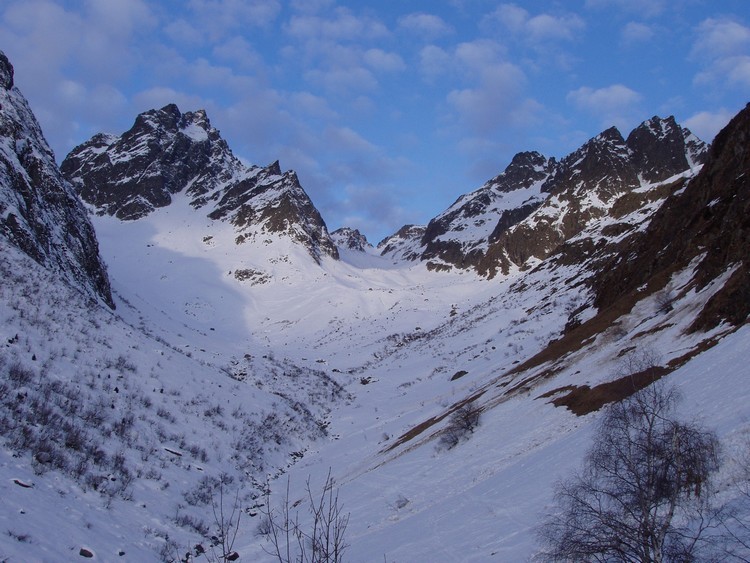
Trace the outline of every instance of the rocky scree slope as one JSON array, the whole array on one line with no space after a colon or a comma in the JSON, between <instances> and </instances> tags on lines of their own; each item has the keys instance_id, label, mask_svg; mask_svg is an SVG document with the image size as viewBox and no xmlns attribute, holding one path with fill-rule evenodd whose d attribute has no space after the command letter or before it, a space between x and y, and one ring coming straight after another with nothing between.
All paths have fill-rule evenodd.
<instances>
[{"instance_id":1,"label":"rocky scree slope","mask_svg":"<svg viewBox=\"0 0 750 563\"><path fill-rule=\"evenodd\" d=\"M543 260L565 242L584 230L591 222L609 214L614 201L642 186L662 182L673 176L690 172L702 163L706 153L706 145L671 117L665 119L654 117L635 128L625 140L615 127L606 130L560 161L534 152L517 153L505 171L477 190L461 197L443 213L430 221L423 230L412 227L384 240L379 246L383 255L425 261L431 269L471 268L488 277L508 272L515 267L526 267L529 259Z\"/></svg>"},{"instance_id":2,"label":"rocky scree slope","mask_svg":"<svg viewBox=\"0 0 750 563\"><path fill-rule=\"evenodd\" d=\"M175 104L170 104L158 110L151 110L138 115L132 128L119 136L99 134L72 150L61 165L62 172L74 186L84 201L94 207L98 214L111 215L123 220L138 220L158 208L170 205L175 195L185 193L194 209L202 210L210 219L231 222L237 234L236 243L240 244L256 237L261 238L266 233L276 233L304 246L316 262L326 255L338 259L337 250L318 211L302 188L294 171L282 172L277 161L266 167L245 166L233 154L217 129L212 127L204 110L182 113Z\"/></svg>"},{"instance_id":3,"label":"rocky scree slope","mask_svg":"<svg viewBox=\"0 0 750 563\"><path fill-rule=\"evenodd\" d=\"M5 55L0 51L0 234L16 247L39 263L55 271L73 285L104 301L109 307L114 307L107 272L100 257L96 236L85 209L69 183L62 176L55 162L54 157L26 100L14 84L14 69Z\"/></svg>"}]
</instances>

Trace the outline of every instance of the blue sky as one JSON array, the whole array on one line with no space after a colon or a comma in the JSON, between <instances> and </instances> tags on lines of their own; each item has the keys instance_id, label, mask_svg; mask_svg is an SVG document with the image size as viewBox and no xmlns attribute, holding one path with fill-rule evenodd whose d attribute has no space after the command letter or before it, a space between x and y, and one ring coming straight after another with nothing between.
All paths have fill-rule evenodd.
<instances>
[{"instance_id":1,"label":"blue sky","mask_svg":"<svg viewBox=\"0 0 750 563\"><path fill-rule=\"evenodd\" d=\"M672 116L707 141L750 100L750 3L746 0L587 0L502 2L485 0L381 0L375 1L293 0L0 0L0 45L16 67L16 83L29 100L59 160L74 146L100 131L120 133L130 128L137 113L175 101L182 111L204 108L237 156L260 166L279 159L283 169L294 169L331 230L345 225L360 228L374 243L407 223L424 224L459 197L503 170L516 152L533 149L560 158L612 124L625 134L652 115Z\"/></svg>"}]
</instances>

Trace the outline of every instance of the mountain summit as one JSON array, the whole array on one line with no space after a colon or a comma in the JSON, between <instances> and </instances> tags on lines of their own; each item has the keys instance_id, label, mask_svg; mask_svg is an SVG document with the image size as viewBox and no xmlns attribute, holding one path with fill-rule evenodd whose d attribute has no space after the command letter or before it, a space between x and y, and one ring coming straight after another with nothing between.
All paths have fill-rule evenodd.
<instances>
[{"instance_id":1,"label":"mountain summit","mask_svg":"<svg viewBox=\"0 0 750 563\"><path fill-rule=\"evenodd\" d=\"M93 206L97 214L114 216L123 220L139 220L157 209L169 206L177 194L184 194L193 208L202 210L210 219L231 222L237 233L237 243L268 233L276 233L304 246L317 262L324 256L338 258L337 250L328 233L325 223L292 171L282 172L277 161L266 167L246 166L234 156L218 130L213 128L204 110L182 113L175 104L170 104L158 110L150 110L138 115L132 128L119 136L99 134L72 150L61 165L62 172L73 184L84 201Z\"/></svg>"},{"instance_id":2,"label":"mountain summit","mask_svg":"<svg viewBox=\"0 0 750 563\"><path fill-rule=\"evenodd\" d=\"M665 119L654 117L638 126L625 139L617 128L612 127L600 133L575 151L558 161L535 152L519 152L504 171L475 191L462 196L447 210L430 221L423 231L413 230L420 237L400 242L398 256L425 262L430 269L473 269L490 278L498 272L507 273L510 269L528 267L528 260L542 260L593 222L607 215L614 204L624 196L682 174L693 174L706 157L707 146L688 130L682 127L671 116ZM381 246L384 255L392 255L393 239Z\"/></svg>"}]
</instances>

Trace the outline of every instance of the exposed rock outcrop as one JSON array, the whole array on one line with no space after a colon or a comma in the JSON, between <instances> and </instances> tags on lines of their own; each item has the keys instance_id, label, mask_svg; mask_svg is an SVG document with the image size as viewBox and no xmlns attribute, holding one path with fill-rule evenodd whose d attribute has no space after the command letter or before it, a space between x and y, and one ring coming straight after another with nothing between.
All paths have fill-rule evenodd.
<instances>
[{"instance_id":1,"label":"exposed rock outcrop","mask_svg":"<svg viewBox=\"0 0 750 563\"><path fill-rule=\"evenodd\" d=\"M58 272L72 284L100 298L110 307L114 307L107 272L100 257L96 236L85 209L69 183L63 178L37 121L26 100L14 85L13 68L6 56L0 52L0 234L9 241L39 263Z\"/></svg>"}]
</instances>

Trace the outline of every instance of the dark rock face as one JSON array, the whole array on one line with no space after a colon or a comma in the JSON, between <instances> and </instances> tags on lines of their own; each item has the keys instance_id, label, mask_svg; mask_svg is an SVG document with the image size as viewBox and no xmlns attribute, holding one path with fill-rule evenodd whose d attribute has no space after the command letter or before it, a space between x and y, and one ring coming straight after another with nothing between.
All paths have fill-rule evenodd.
<instances>
[{"instance_id":1,"label":"dark rock face","mask_svg":"<svg viewBox=\"0 0 750 563\"><path fill-rule=\"evenodd\" d=\"M317 261L325 254L338 259L338 252L327 231L324 221L300 185L295 172L282 172L277 161L266 167L247 167L234 156L217 129L212 127L204 110L182 113L173 103L158 110L151 110L139 115L131 129L120 136L100 134L72 150L60 168L76 188L84 201L94 206L99 214L113 215L123 220L137 220L157 209L171 204L175 193L185 193L195 209L204 209L210 219L231 221L238 233L237 242L245 242L251 230L258 228L264 232L284 234L304 245Z\"/></svg>"},{"instance_id":2,"label":"dark rock face","mask_svg":"<svg viewBox=\"0 0 750 563\"><path fill-rule=\"evenodd\" d=\"M645 232L637 233L622 242L621 252L603 267L592 283L596 296L595 305L601 309L612 306L623 296L637 291L646 284L651 292L662 288L674 272L687 267L694 260L698 260L692 287L701 289L724 273L732 272L727 281L698 316L692 328L696 330L707 330L725 321L735 324L746 322L750 311L750 169L750 104L734 118L716 137L700 173L665 202L654 215Z\"/></svg>"},{"instance_id":3,"label":"dark rock face","mask_svg":"<svg viewBox=\"0 0 750 563\"><path fill-rule=\"evenodd\" d=\"M9 90L14 87L14 70L9 60L5 54L0 51L0 89Z\"/></svg>"},{"instance_id":4,"label":"dark rock face","mask_svg":"<svg viewBox=\"0 0 750 563\"><path fill-rule=\"evenodd\" d=\"M627 139L626 144L632 155L632 164L641 177L648 182L660 182L704 162L707 153L705 143L677 124L673 115L663 120L656 116L645 122L632 131Z\"/></svg>"},{"instance_id":5,"label":"dark rock face","mask_svg":"<svg viewBox=\"0 0 750 563\"><path fill-rule=\"evenodd\" d=\"M55 163L55 159L27 102L18 90L13 87L13 68L5 55L0 52L0 234L40 264L57 271L71 283L99 297L110 307L114 307L107 273L99 255L98 246L94 231L83 206L70 185L63 177Z\"/></svg>"},{"instance_id":6,"label":"dark rock face","mask_svg":"<svg viewBox=\"0 0 750 563\"><path fill-rule=\"evenodd\" d=\"M171 104L159 110L150 110L138 116L132 128L119 137L100 134L72 150L61 165L62 172L75 186L84 201L95 206L99 213L113 215L124 220L134 220L171 203L173 195L187 188L197 207L206 202L200 198L228 181L245 167L233 155L217 130L211 126L203 110L181 114L176 105Z\"/></svg>"},{"instance_id":7,"label":"dark rock face","mask_svg":"<svg viewBox=\"0 0 750 563\"><path fill-rule=\"evenodd\" d=\"M372 246L365 237L359 230L346 227L335 230L331 233L331 237L338 247L358 251L364 252L367 248Z\"/></svg>"}]
</instances>

